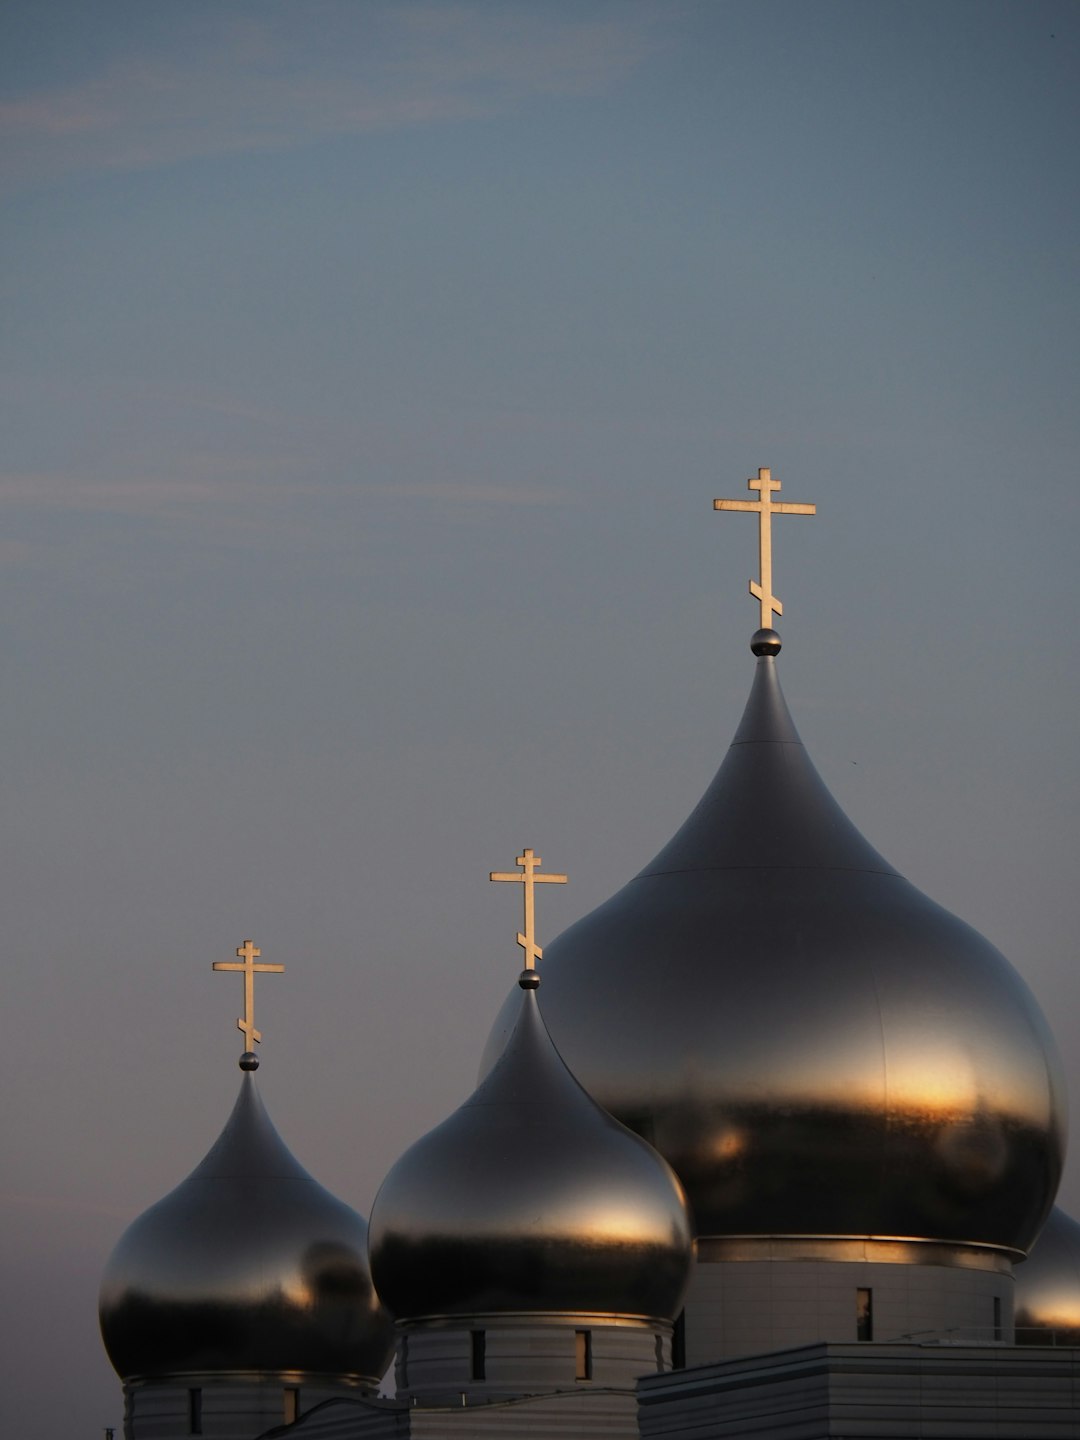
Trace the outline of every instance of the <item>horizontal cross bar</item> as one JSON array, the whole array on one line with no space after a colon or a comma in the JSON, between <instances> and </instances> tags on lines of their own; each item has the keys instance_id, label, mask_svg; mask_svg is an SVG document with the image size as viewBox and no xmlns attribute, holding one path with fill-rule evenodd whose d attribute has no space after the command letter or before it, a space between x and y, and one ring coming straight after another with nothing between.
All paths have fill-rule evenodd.
<instances>
[{"instance_id":1,"label":"horizontal cross bar","mask_svg":"<svg viewBox=\"0 0 1080 1440\"><path fill-rule=\"evenodd\" d=\"M494 881L512 881L523 882L527 880L537 883L568 883L568 875L563 875L535 873L528 875L518 872L489 872L489 880Z\"/></svg>"}]
</instances>

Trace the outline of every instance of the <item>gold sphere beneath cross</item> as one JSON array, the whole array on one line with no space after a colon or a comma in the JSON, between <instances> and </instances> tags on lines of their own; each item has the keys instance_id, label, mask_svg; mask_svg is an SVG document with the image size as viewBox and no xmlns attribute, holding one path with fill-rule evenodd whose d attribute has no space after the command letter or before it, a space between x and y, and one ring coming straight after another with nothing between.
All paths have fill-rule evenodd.
<instances>
[{"instance_id":1,"label":"gold sphere beneath cross","mask_svg":"<svg viewBox=\"0 0 1080 1440\"><path fill-rule=\"evenodd\" d=\"M781 637L775 629L763 628L756 631L751 638L750 647L754 656L774 656L780 652L781 646Z\"/></svg>"}]
</instances>

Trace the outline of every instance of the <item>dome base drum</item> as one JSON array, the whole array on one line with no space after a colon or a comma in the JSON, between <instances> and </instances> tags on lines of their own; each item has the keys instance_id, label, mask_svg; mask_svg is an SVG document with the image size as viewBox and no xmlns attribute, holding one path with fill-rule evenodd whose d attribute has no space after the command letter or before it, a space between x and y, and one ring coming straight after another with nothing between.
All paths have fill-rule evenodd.
<instances>
[{"instance_id":1,"label":"dome base drum","mask_svg":"<svg viewBox=\"0 0 1080 1440\"><path fill-rule=\"evenodd\" d=\"M686 1364L706 1364L720 1355L763 1352L824 1341L845 1343L862 1340L981 1344L1014 1342L1014 1276L1009 1254L986 1247L949 1246L874 1239L829 1240L816 1237L735 1238L699 1242L698 1261L686 1304Z\"/></svg>"},{"instance_id":2,"label":"dome base drum","mask_svg":"<svg viewBox=\"0 0 1080 1440\"><path fill-rule=\"evenodd\" d=\"M216 1372L177 1374L163 1379L135 1379L124 1382L124 1436L185 1437L197 1432L224 1440L246 1440L285 1423L324 1402L350 1399L372 1393L369 1381L351 1383L344 1377L297 1371Z\"/></svg>"},{"instance_id":3,"label":"dome base drum","mask_svg":"<svg viewBox=\"0 0 1080 1440\"><path fill-rule=\"evenodd\" d=\"M596 1314L570 1312L545 1315L507 1313L400 1325L396 1372L396 1398L415 1404L436 1406L456 1403L483 1404L530 1394L607 1387L632 1391L638 1377L671 1369L672 1324Z\"/></svg>"}]
</instances>

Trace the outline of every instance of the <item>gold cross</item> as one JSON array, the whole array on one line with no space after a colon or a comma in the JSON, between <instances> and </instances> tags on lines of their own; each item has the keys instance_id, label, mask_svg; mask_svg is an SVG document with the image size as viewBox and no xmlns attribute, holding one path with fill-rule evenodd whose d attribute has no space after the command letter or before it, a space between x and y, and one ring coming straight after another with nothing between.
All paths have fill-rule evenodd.
<instances>
[{"instance_id":1,"label":"gold cross","mask_svg":"<svg viewBox=\"0 0 1080 1440\"><path fill-rule=\"evenodd\" d=\"M490 872L489 879L496 882L524 882L524 933L517 933L517 943L524 950L526 971L535 969L535 960L542 958L542 950L535 939L534 887L536 883L548 883L565 884L569 878L565 875L536 873L536 867L542 863L541 857L535 855L531 848L526 848L515 862L524 872Z\"/></svg>"},{"instance_id":2,"label":"gold cross","mask_svg":"<svg viewBox=\"0 0 1080 1440\"><path fill-rule=\"evenodd\" d=\"M760 582L749 581L750 594L761 602L761 629L772 629L772 614L783 615L783 605L772 592L771 516L775 514L816 515L816 506L812 504L772 503L771 494L781 488L780 482L772 478L770 468L759 468L757 478L748 479L748 488L760 492L758 501L745 501L721 499L714 500L714 510L758 512L759 517Z\"/></svg>"},{"instance_id":3,"label":"gold cross","mask_svg":"<svg viewBox=\"0 0 1080 1440\"><path fill-rule=\"evenodd\" d=\"M242 972L244 976L244 1016L237 1019L237 1027L245 1037L247 1052L254 1053L254 1043L261 1042L262 1034L254 1026L254 977L256 973L282 973L285 967L279 964L258 964L254 963L262 954L251 940L246 940L235 952L242 962L213 962L213 970L218 971Z\"/></svg>"}]
</instances>

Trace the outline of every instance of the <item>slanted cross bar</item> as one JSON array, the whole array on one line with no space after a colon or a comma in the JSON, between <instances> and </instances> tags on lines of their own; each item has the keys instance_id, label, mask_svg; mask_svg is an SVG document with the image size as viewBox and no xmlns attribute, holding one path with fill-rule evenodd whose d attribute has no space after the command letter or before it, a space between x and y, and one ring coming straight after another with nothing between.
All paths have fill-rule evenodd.
<instances>
[{"instance_id":1,"label":"slanted cross bar","mask_svg":"<svg viewBox=\"0 0 1080 1440\"><path fill-rule=\"evenodd\" d=\"M542 957L542 950L535 940L535 920L534 887L536 883L566 884L568 879L567 875L538 873L537 868L543 860L527 847L515 862L523 872L490 872L489 879L495 882L518 882L524 885L524 933L517 933L517 943L524 951L526 971L535 969L535 961Z\"/></svg>"},{"instance_id":2,"label":"slanted cross bar","mask_svg":"<svg viewBox=\"0 0 1080 1440\"><path fill-rule=\"evenodd\" d=\"M218 971L242 972L244 977L244 1016L237 1019L237 1027L245 1037L246 1050L253 1053L255 1043L261 1042L262 1034L254 1025L254 977L256 973L282 973L286 967L279 964L255 964L262 952L249 939L235 951L241 962L213 962L213 970Z\"/></svg>"},{"instance_id":3,"label":"slanted cross bar","mask_svg":"<svg viewBox=\"0 0 1080 1440\"><path fill-rule=\"evenodd\" d=\"M782 603L772 592L772 562L771 517L775 514L816 515L816 505L779 502L772 502L772 493L781 490L780 482L772 478L770 468L759 468L757 478L748 479L748 488L759 492L758 501L714 499L714 510L756 512L759 516L759 554L760 580L749 582L749 591L760 603L760 625L762 629L772 629L772 614L783 615Z\"/></svg>"}]
</instances>

